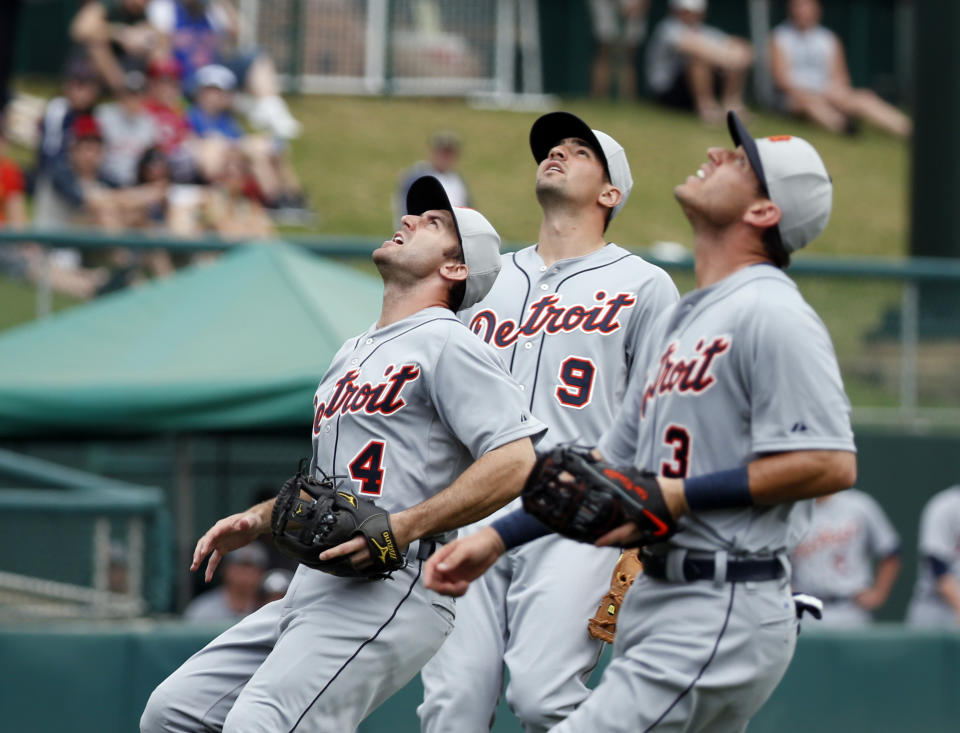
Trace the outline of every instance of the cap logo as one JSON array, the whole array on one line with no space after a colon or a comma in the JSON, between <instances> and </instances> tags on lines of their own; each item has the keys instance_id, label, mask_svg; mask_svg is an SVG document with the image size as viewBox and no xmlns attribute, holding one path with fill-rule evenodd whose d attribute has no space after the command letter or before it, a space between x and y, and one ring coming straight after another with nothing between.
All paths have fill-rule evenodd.
<instances>
[{"instance_id":1,"label":"cap logo","mask_svg":"<svg viewBox=\"0 0 960 733\"><path fill-rule=\"evenodd\" d=\"M792 139L792 135L777 135L766 138L771 142L781 142L788 141Z\"/></svg>"}]
</instances>

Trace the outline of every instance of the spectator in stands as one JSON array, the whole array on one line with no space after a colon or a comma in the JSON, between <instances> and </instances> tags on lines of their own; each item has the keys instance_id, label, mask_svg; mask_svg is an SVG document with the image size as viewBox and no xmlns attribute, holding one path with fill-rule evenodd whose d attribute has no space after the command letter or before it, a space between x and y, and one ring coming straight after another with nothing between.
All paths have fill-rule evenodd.
<instances>
[{"instance_id":1,"label":"spectator in stands","mask_svg":"<svg viewBox=\"0 0 960 733\"><path fill-rule=\"evenodd\" d=\"M66 136L67 144L67 154L52 161L49 171L50 190L38 191L34 203L34 222L39 227L95 226L116 229L122 225L112 192L118 184L107 176L103 168L103 136L96 118L91 115L80 115L74 118L73 123Z\"/></svg>"},{"instance_id":2,"label":"spectator in stands","mask_svg":"<svg viewBox=\"0 0 960 733\"><path fill-rule=\"evenodd\" d=\"M907 116L868 89L856 89L852 87L842 44L833 32L820 25L822 10L819 0L789 0L788 18L774 29L770 43L770 54L774 84L780 94L780 106L786 111L805 117L834 132L855 133L859 119L897 136L906 137L912 133L912 122Z\"/></svg>"},{"instance_id":3,"label":"spectator in stands","mask_svg":"<svg viewBox=\"0 0 960 733\"><path fill-rule=\"evenodd\" d=\"M796 548L792 557L794 591L813 594L824 602L822 625L833 627L861 627L872 622L872 613L886 602L901 567L899 537L878 503L866 493L851 488L847 491L814 499L812 524L804 539Z\"/></svg>"},{"instance_id":4,"label":"spectator in stands","mask_svg":"<svg viewBox=\"0 0 960 733\"><path fill-rule=\"evenodd\" d=\"M101 88L95 69L89 61L82 57L74 56L68 62L64 70L63 95L51 99L44 110L40 125L40 131L35 168L36 186L40 186L46 178L53 162L58 159L66 159L68 133L77 117L92 114L100 95Z\"/></svg>"},{"instance_id":5,"label":"spectator in stands","mask_svg":"<svg viewBox=\"0 0 960 733\"><path fill-rule=\"evenodd\" d=\"M257 609L261 604L260 588L267 568L267 552L257 541L229 553L223 560L222 582L219 587L201 593L188 604L183 614L186 619L207 621L222 620L237 620Z\"/></svg>"},{"instance_id":6,"label":"spectator in stands","mask_svg":"<svg viewBox=\"0 0 960 733\"><path fill-rule=\"evenodd\" d=\"M453 206L471 206L471 200L466 182L458 170L461 152L461 142L459 136L449 131L438 131L431 136L428 142L428 159L419 161L401 173L395 193L393 208L395 226L400 227L400 218L407 213L405 204L407 192L414 181L425 175L435 176L441 183Z\"/></svg>"},{"instance_id":7,"label":"spectator in stands","mask_svg":"<svg viewBox=\"0 0 960 733\"><path fill-rule=\"evenodd\" d=\"M648 84L660 103L670 107L695 110L703 122L710 125L721 124L726 110L733 110L742 115L744 108L743 94L747 75L753 61L753 48L747 40L731 36L703 23L707 10L707 0L669 0L670 13L655 29L647 45L646 68Z\"/></svg>"},{"instance_id":8,"label":"spectator in stands","mask_svg":"<svg viewBox=\"0 0 960 733\"><path fill-rule=\"evenodd\" d=\"M197 138L190 143L193 157L202 178L208 181L216 181L222 178L222 170L233 147L241 148L254 178L260 200L273 211L298 212L305 217L309 215L299 181L290 162L287 146L261 134L246 135L232 114L235 78L232 72L224 66L214 64L202 68L195 74L196 88L195 103L188 112L188 122Z\"/></svg>"},{"instance_id":9,"label":"spectator in stands","mask_svg":"<svg viewBox=\"0 0 960 733\"><path fill-rule=\"evenodd\" d=\"M6 155L5 119L0 111L0 228L5 227L24 228L28 222L26 203L24 177L18 165ZM0 248L1 256L3 248Z\"/></svg>"},{"instance_id":10,"label":"spectator in stands","mask_svg":"<svg viewBox=\"0 0 960 733\"><path fill-rule=\"evenodd\" d=\"M243 150L237 147L230 147L227 152L219 177L207 192L204 218L209 228L221 237L228 239L266 238L274 233L273 225L258 195L258 190L252 174L249 160Z\"/></svg>"},{"instance_id":11,"label":"spectator in stands","mask_svg":"<svg viewBox=\"0 0 960 733\"><path fill-rule=\"evenodd\" d=\"M144 107L152 118L157 129L158 145L170 164L172 179L181 183L194 182L198 176L190 149L191 141L194 135L187 119L179 81L180 73L178 64L172 57L152 61L147 70L147 86L144 101Z\"/></svg>"},{"instance_id":12,"label":"spectator in stands","mask_svg":"<svg viewBox=\"0 0 960 733\"><path fill-rule=\"evenodd\" d=\"M927 503L921 515L919 534L919 567L913 595L907 614L907 623L920 627L960 629L960 484L946 489L934 495Z\"/></svg>"},{"instance_id":13,"label":"spectator in stands","mask_svg":"<svg viewBox=\"0 0 960 733\"><path fill-rule=\"evenodd\" d=\"M285 595L293 578L293 571L281 568L276 568L270 570L265 576L261 585L261 604L264 605L273 601L282 599Z\"/></svg>"},{"instance_id":14,"label":"spectator in stands","mask_svg":"<svg viewBox=\"0 0 960 733\"><path fill-rule=\"evenodd\" d=\"M103 167L108 177L119 186L128 187L136 185L138 162L146 150L157 145L159 141L159 133L153 117L146 109L144 103L144 94L146 86L146 74L138 68L125 71L122 87L118 94L118 101L101 105L96 109L95 114L103 137L104 147Z\"/></svg>"},{"instance_id":15,"label":"spectator in stands","mask_svg":"<svg viewBox=\"0 0 960 733\"><path fill-rule=\"evenodd\" d=\"M188 95L193 93L196 72L205 65L220 64L229 67L253 99L248 114L249 121L256 128L269 130L279 138L290 139L299 136L301 124L294 119L280 93L279 81L272 60L258 49L236 51L239 34L239 19L235 8L226 0L153 0L148 7L147 13L152 25L165 35L183 72L183 82Z\"/></svg>"},{"instance_id":16,"label":"spectator in stands","mask_svg":"<svg viewBox=\"0 0 960 733\"><path fill-rule=\"evenodd\" d=\"M97 70L101 79L116 93L121 93L124 86L125 69L135 66L145 67L152 57L163 52L164 36L148 22L146 11L149 0L108 0L104 2L94 0L83 5L71 23L69 36L83 48Z\"/></svg>"},{"instance_id":17,"label":"spectator in stands","mask_svg":"<svg viewBox=\"0 0 960 733\"><path fill-rule=\"evenodd\" d=\"M591 92L593 97L605 99L609 97L615 67L621 100L632 100L636 98L637 89L635 68L636 52L646 32L646 17L649 7L649 0L590 0L590 5L593 33L596 44L591 73Z\"/></svg>"}]
</instances>

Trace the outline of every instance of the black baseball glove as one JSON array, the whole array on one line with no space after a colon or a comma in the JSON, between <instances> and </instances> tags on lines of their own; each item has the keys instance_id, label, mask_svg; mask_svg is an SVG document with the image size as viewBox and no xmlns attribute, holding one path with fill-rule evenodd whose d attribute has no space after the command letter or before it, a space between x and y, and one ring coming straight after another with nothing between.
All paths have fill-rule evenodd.
<instances>
[{"instance_id":1,"label":"black baseball glove","mask_svg":"<svg viewBox=\"0 0 960 733\"><path fill-rule=\"evenodd\" d=\"M276 546L285 554L303 564L338 576L380 579L388 577L390 573L405 566L405 562L392 531L388 513L368 499L361 497L337 484L334 477L326 477L322 481L304 473L302 461L298 473L286 481L278 494L271 518L271 526ZM359 534L365 538L371 557L371 563L361 568L355 568L347 556L325 561L319 560L319 555L324 551L349 540ZM312 498L305 500L304 493Z\"/></svg>"},{"instance_id":2,"label":"black baseball glove","mask_svg":"<svg viewBox=\"0 0 960 733\"><path fill-rule=\"evenodd\" d=\"M587 451L567 446L557 446L547 453L540 455L523 489L522 498L524 509L547 527L571 539L592 543L611 530L629 521L635 522L643 536L628 546L640 546L663 542L676 531L676 523L667 507L655 475L630 468L617 468L597 460Z\"/></svg>"}]
</instances>

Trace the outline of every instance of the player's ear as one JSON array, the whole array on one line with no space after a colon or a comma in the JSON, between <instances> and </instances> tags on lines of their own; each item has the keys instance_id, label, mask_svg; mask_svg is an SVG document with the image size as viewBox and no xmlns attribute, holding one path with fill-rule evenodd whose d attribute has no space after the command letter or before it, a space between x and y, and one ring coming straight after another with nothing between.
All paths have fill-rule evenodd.
<instances>
[{"instance_id":1,"label":"player's ear","mask_svg":"<svg viewBox=\"0 0 960 733\"><path fill-rule=\"evenodd\" d=\"M461 281L466 280L469 272L467 265L464 263L451 260L447 260L440 266L440 273L443 278L450 281Z\"/></svg>"},{"instance_id":2,"label":"player's ear","mask_svg":"<svg viewBox=\"0 0 960 733\"><path fill-rule=\"evenodd\" d=\"M782 214L780 208L768 198L758 198L749 206L742 217L742 221L745 223L761 229L765 229L774 226L779 223Z\"/></svg>"},{"instance_id":3,"label":"player's ear","mask_svg":"<svg viewBox=\"0 0 960 733\"><path fill-rule=\"evenodd\" d=\"M605 208L612 209L618 205L622 199L622 193L620 189L609 183L605 183L603 188L598 197L598 203Z\"/></svg>"}]
</instances>

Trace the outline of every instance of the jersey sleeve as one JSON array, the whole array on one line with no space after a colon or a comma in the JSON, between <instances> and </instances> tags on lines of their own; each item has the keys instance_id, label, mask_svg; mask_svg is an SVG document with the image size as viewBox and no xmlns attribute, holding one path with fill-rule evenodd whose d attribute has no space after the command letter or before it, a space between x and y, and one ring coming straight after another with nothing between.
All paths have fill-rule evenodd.
<instances>
[{"instance_id":1,"label":"jersey sleeve","mask_svg":"<svg viewBox=\"0 0 960 733\"><path fill-rule=\"evenodd\" d=\"M462 325L454 325L437 361L430 387L432 397L441 420L468 449L474 459L501 446L524 437L529 437L536 442L546 431L547 427L529 412L524 394L517 382L509 375L491 348Z\"/></svg>"},{"instance_id":2,"label":"jersey sleeve","mask_svg":"<svg viewBox=\"0 0 960 733\"><path fill-rule=\"evenodd\" d=\"M797 450L834 450L855 451L850 418L850 403L844 391L836 356L826 328L809 306L798 297L757 304L749 313L750 326L739 330L748 343L738 352L743 360L741 368L749 383L752 449L757 454Z\"/></svg>"},{"instance_id":3,"label":"jersey sleeve","mask_svg":"<svg viewBox=\"0 0 960 733\"><path fill-rule=\"evenodd\" d=\"M863 510L865 514L867 524L868 540L871 552L874 556L880 558L888 556L897 552L900 546L900 539L898 534L887 516L877 501L865 492L862 496Z\"/></svg>"},{"instance_id":4,"label":"jersey sleeve","mask_svg":"<svg viewBox=\"0 0 960 733\"><path fill-rule=\"evenodd\" d=\"M659 268L653 268L653 274L636 292L638 305L635 309L630 320L624 346L628 369L627 375L628 383L633 374L632 365L638 358L642 345L648 342L653 325L664 311L676 304L679 298L677 287L667 273Z\"/></svg>"},{"instance_id":5,"label":"jersey sleeve","mask_svg":"<svg viewBox=\"0 0 960 733\"><path fill-rule=\"evenodd\" d=\"M616 466L633 466L637 451L640 408L645 381L643 372L632 376L623 399L622 404L610 426L600 439L597 448L606 461Z\"/></svg>"}]
</instances>

